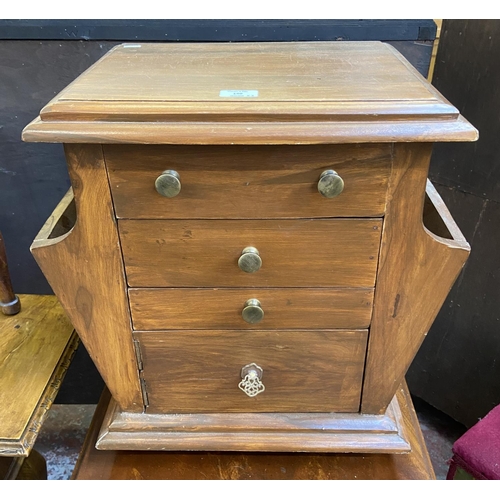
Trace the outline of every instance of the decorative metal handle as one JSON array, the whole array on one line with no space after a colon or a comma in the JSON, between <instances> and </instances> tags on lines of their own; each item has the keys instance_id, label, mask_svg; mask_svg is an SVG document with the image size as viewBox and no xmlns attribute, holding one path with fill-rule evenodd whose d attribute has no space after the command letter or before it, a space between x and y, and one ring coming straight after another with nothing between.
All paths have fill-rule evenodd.
<instances>
[{"instance_id":1,"label":"decorative metal handle","mask_svg":"<svg viewBox=\"0 0 500 500\"><path fill-rule=\"evenodd\" d=\"M261 268L262 264L262 260L259 254L259 251L254 247L247 247L243 249L243 250L241 255L238 260L238 265L241 270L247 273L253 273L257 271Z\"/></svg>"},{"instance_id":2,"label":"decorative metal handle","mask_svg":"<svg viewBox=\"0 0 500 500\"><path fill-rule=\"evenodd\" d=\"M264 317L264 312L262 308L259 300L255 299L250 299L245 302L244 307L242 311L242 316L244 320L248 323L252 324L259 323Z\"/></svg>"},{"instance_id":3,"label":"decorative metal handle","mask_svg":"<svg viewBox=\"0 0 500 500\"><path fill-rule=\"evenodd\" d=\"M254 397L261 393L265 390L265 387L261 381L263 374L263 369L254 363L244 366L241 370L241 377L242 379L238 386L246 395L250 397Z\"/></svg>"},{"instance_id":4,"label":"decorative metal handle","mask_svg":"<svg viewBox=\"0 0 500 500\"><path fill-rule=\"evenodd\" d=\"M333 198L341 194L344 188L344 183L343 179L339 176L337 172L333 170L325 170L320 176L318 183L318 189L319 193L325 197L329 198Z\"/></svg>"},{"instance_id":5,"label":"decorative metal handle","mask_svg":"<svg viewBox=\"0 0 500 500\"><path fill-rule=\"evenodd\" d=\"M163 196L168 198L172 198L176 196L180 193L181 189L181 185L179 173L174 170L166 170L159 175L155 182L155 187L158 193Z\"/></svg>"}]
</instances>

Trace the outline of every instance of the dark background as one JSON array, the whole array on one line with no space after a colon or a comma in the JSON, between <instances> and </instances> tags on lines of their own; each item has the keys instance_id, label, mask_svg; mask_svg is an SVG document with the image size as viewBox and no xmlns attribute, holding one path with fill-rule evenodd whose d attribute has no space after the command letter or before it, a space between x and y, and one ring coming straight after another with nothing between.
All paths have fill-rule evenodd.
<instances>
[{"instance_id":1,"label":"dark background","mask_svg":"<svg viewBox=\"0 0 500 500\"><path fill-rule=\"evenodd\" d=\"M13 284L17 293L53 293L28 250L32 240L68 188L69 182L61 145L21 143L21 131L50 99L116 44L125 41L207 41L382 40L393 44L423 75L427 76L436 26L431 20L388 20L226 21L171 21L0 21L0 227L6 243ZM480 142L473 144L436 145L431 167L431 177L473 248L472 255L410 370L408 377L411 391L468 426L500 402L500 362L496 365L500 351L498 328L499 268L496 249L499 242L499 150L496 137L500 106L498 56L500 28L497 21L445 21L436 66L434 83L480 131ZM100 395L102 382L91 360L81 345L58 396L58 403L95 403Z\"/></svg>"},{"instance_id":2,"label":"dark background","mask_svg":"<svg viewBox=\"0 0 500 500\"><path fill-rule=\"evenodd\" d=\"M444 20L434 72L433 83L462 113L479 131L479 142L436 144L431 163L430 176L472 248L470 257L414 361L407 378L412 394L417 395L469 427L500 402L500 20Z\"/></svg>"}]
</instances>

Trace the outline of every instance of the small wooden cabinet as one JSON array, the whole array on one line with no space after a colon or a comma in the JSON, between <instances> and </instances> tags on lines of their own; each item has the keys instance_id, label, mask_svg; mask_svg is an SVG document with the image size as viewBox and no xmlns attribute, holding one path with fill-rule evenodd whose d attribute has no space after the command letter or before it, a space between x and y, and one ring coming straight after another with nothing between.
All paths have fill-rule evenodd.
<instances>
[{"instance_id":1,"label":"small wooden cabinet","mask_svg":"<svg viewBox=\"0 0 500 500\"><path fill-rule=\"evenodd\" d=\"M113 396L96 446L102 449L409 452L409 424L402 416L395 395L409 365L468 256L469 247L426 175L433 141L475 141L478 132L391 46L376 42L299 43L123 44L112 50L49 103L23 133L24 141L64 142L72 187L33 243L32 252L76 328Z\"/></svg>"}]
</instances>

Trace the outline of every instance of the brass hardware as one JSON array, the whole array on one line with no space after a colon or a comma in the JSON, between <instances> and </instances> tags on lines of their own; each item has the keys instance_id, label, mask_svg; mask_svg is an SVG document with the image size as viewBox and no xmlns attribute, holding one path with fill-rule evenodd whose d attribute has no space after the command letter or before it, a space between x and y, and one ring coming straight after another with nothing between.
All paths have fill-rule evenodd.
<instances>
[{"instance_id":1,"label":"brass hardware","mask_svg":"<svg viewBox=\"0 0 500 500\"><path fill-rule=\"evenodd\" d=\"M242 379L238 386L246 395L250 397L254 397L265 390L265 386L262 384L261 380L263 376L263 369L254 363L252 363L245 366L241 369L241 377Z\"/></svg>"},{"instance_id":2,"label":"brass hardware","mask_svg":"<svg viewBox=\"0 0 500 500\"><path fill-rule=\"evenodd\" d=\"M261 268L262 264L262 260L259 254L259 251L254 247L247 247L243 249L243 250L241 255L238 260L238 265L241 270L247 273L253 273L257 271Z\"/></svg>"},{"instance_id":3,"label":"brass hardware","mask_svg":"<svg viewBox=\"0 0 500 500\"><path fill-rule=\"evenodd\" d=\"M179 174L174 170L166 170L155 180L155 187L158 193L163 196L168 198L172 198L176 196L180 193L181 189L181 185L180 178Z\"/></svg>"},{"instance_id":4,"label":"brass hardware","mask_svg":"<svg viewBox=\"0 0 500 500\"><path fill-rule=\"evenodd\" d=\"M143 361L141 349L140 344L138 340L134 339L133 342L135 350L138 366L139 371L143 371Z\"/></svg>"},{"instance_id":5,"label":"brass hardware","mask_svg":"<svg viewBox=\"0 0 500 500\"><path fill-rule=\"evenodd\" d=\"M264 317L264 312L262 308L259 300L255 299L250 299L245 302L244 307L242 311L242 316L244 320L248 323L252 324L259 323Z\"/></svg>"},{"instance_id":6,"label":"brass hardware","mask_svg":"<svg viewBox=\"0 0 500 500\"><path fill-rule=\"evenodd\" d=\"M140 380L141 390L143 398L144 406L147 407L149 406L149 397L148 395L146 383L141 374L140 376Z\"/></svg>"},{"instance_id":7,"label":"brass hardware","mask_svg":"<svg viewBox=\"0 0 500 500\"><path fill-rule=\"evenodd\" d=\"M325 197L329 198L333 198L341 194L344 188L344 183L343 179L339 176L337 172L333 170L326 170L321 173L318 183L318 189L319 193Z\"/></svg>"}]
</instances>

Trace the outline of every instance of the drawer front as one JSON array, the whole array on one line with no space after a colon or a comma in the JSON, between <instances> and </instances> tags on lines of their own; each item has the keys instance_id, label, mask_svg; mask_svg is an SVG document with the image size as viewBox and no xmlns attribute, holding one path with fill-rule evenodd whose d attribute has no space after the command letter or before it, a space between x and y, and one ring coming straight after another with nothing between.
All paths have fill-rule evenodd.
<instances>
[{"instance_id":1,"label":"drawer front","mask_svg":"<svg viewBox=\"0 0 500 500\"><path fill-rule=\"evenodd\" d=\"M122 220L118 223L129 287L338 287L369 288L374 287L382 223L381 219L304 219L306 220L218 221ZM249 246L257 248L262 262L260 269L252 273L242 271L237 265L243 250Z\"/></svg>"},{"instance_id":2,"label":"drawer front","mask_svg":"<svg viewBox=\"0 0 500 500\"><path fill-rule=\"evenodd\" d=\"M214 329L286 329L367 328L370 323L373 299L373 289L320 289L296 288L217 289L129 289L130 304L134 330ZM251 299L256 299L260 302L248 309L247 302Z\"/></svg>"},{"instance_id":3,"label":"drawer front","mask_svg":"<svg viewBox=\"0 0 500 500\"><path fill-rule=\"evenodd\" d=\"M367 336L367 330L293 331L278 332L256 331L249 332L233 331L190 331L140 332L136 334L141 347L145 380L149 401L148 413L174 412L179 413L228 412L359 412L361 387ZM261 390L260 382L265 390L250 398L239 386L243 379L242 368L255 364L263 370L259 381L253 380L253 386ZM242 387L251 392L248 379Z\"/></svg>"},{"instance_id":4,"label":"drawer front","mask_svg":"<svg viewBox=\"0 0 500 500\"><path fill-rule=\"evenodd\" d=\"M389 144L359 145L275 146L163 146L105 145L104 150L117 218L160 219L241 219L351 217L381 216L385 210L387 186L391 163L391 149ZM318 182L322 172L330 169L336 171L344 180L344 190L336 198L326 198L318 192ZM166 170L175 170L180 177L181 189L179 194L172 198L163 197L155 190L155 180Z\"/></svg>"}]
</instances>

